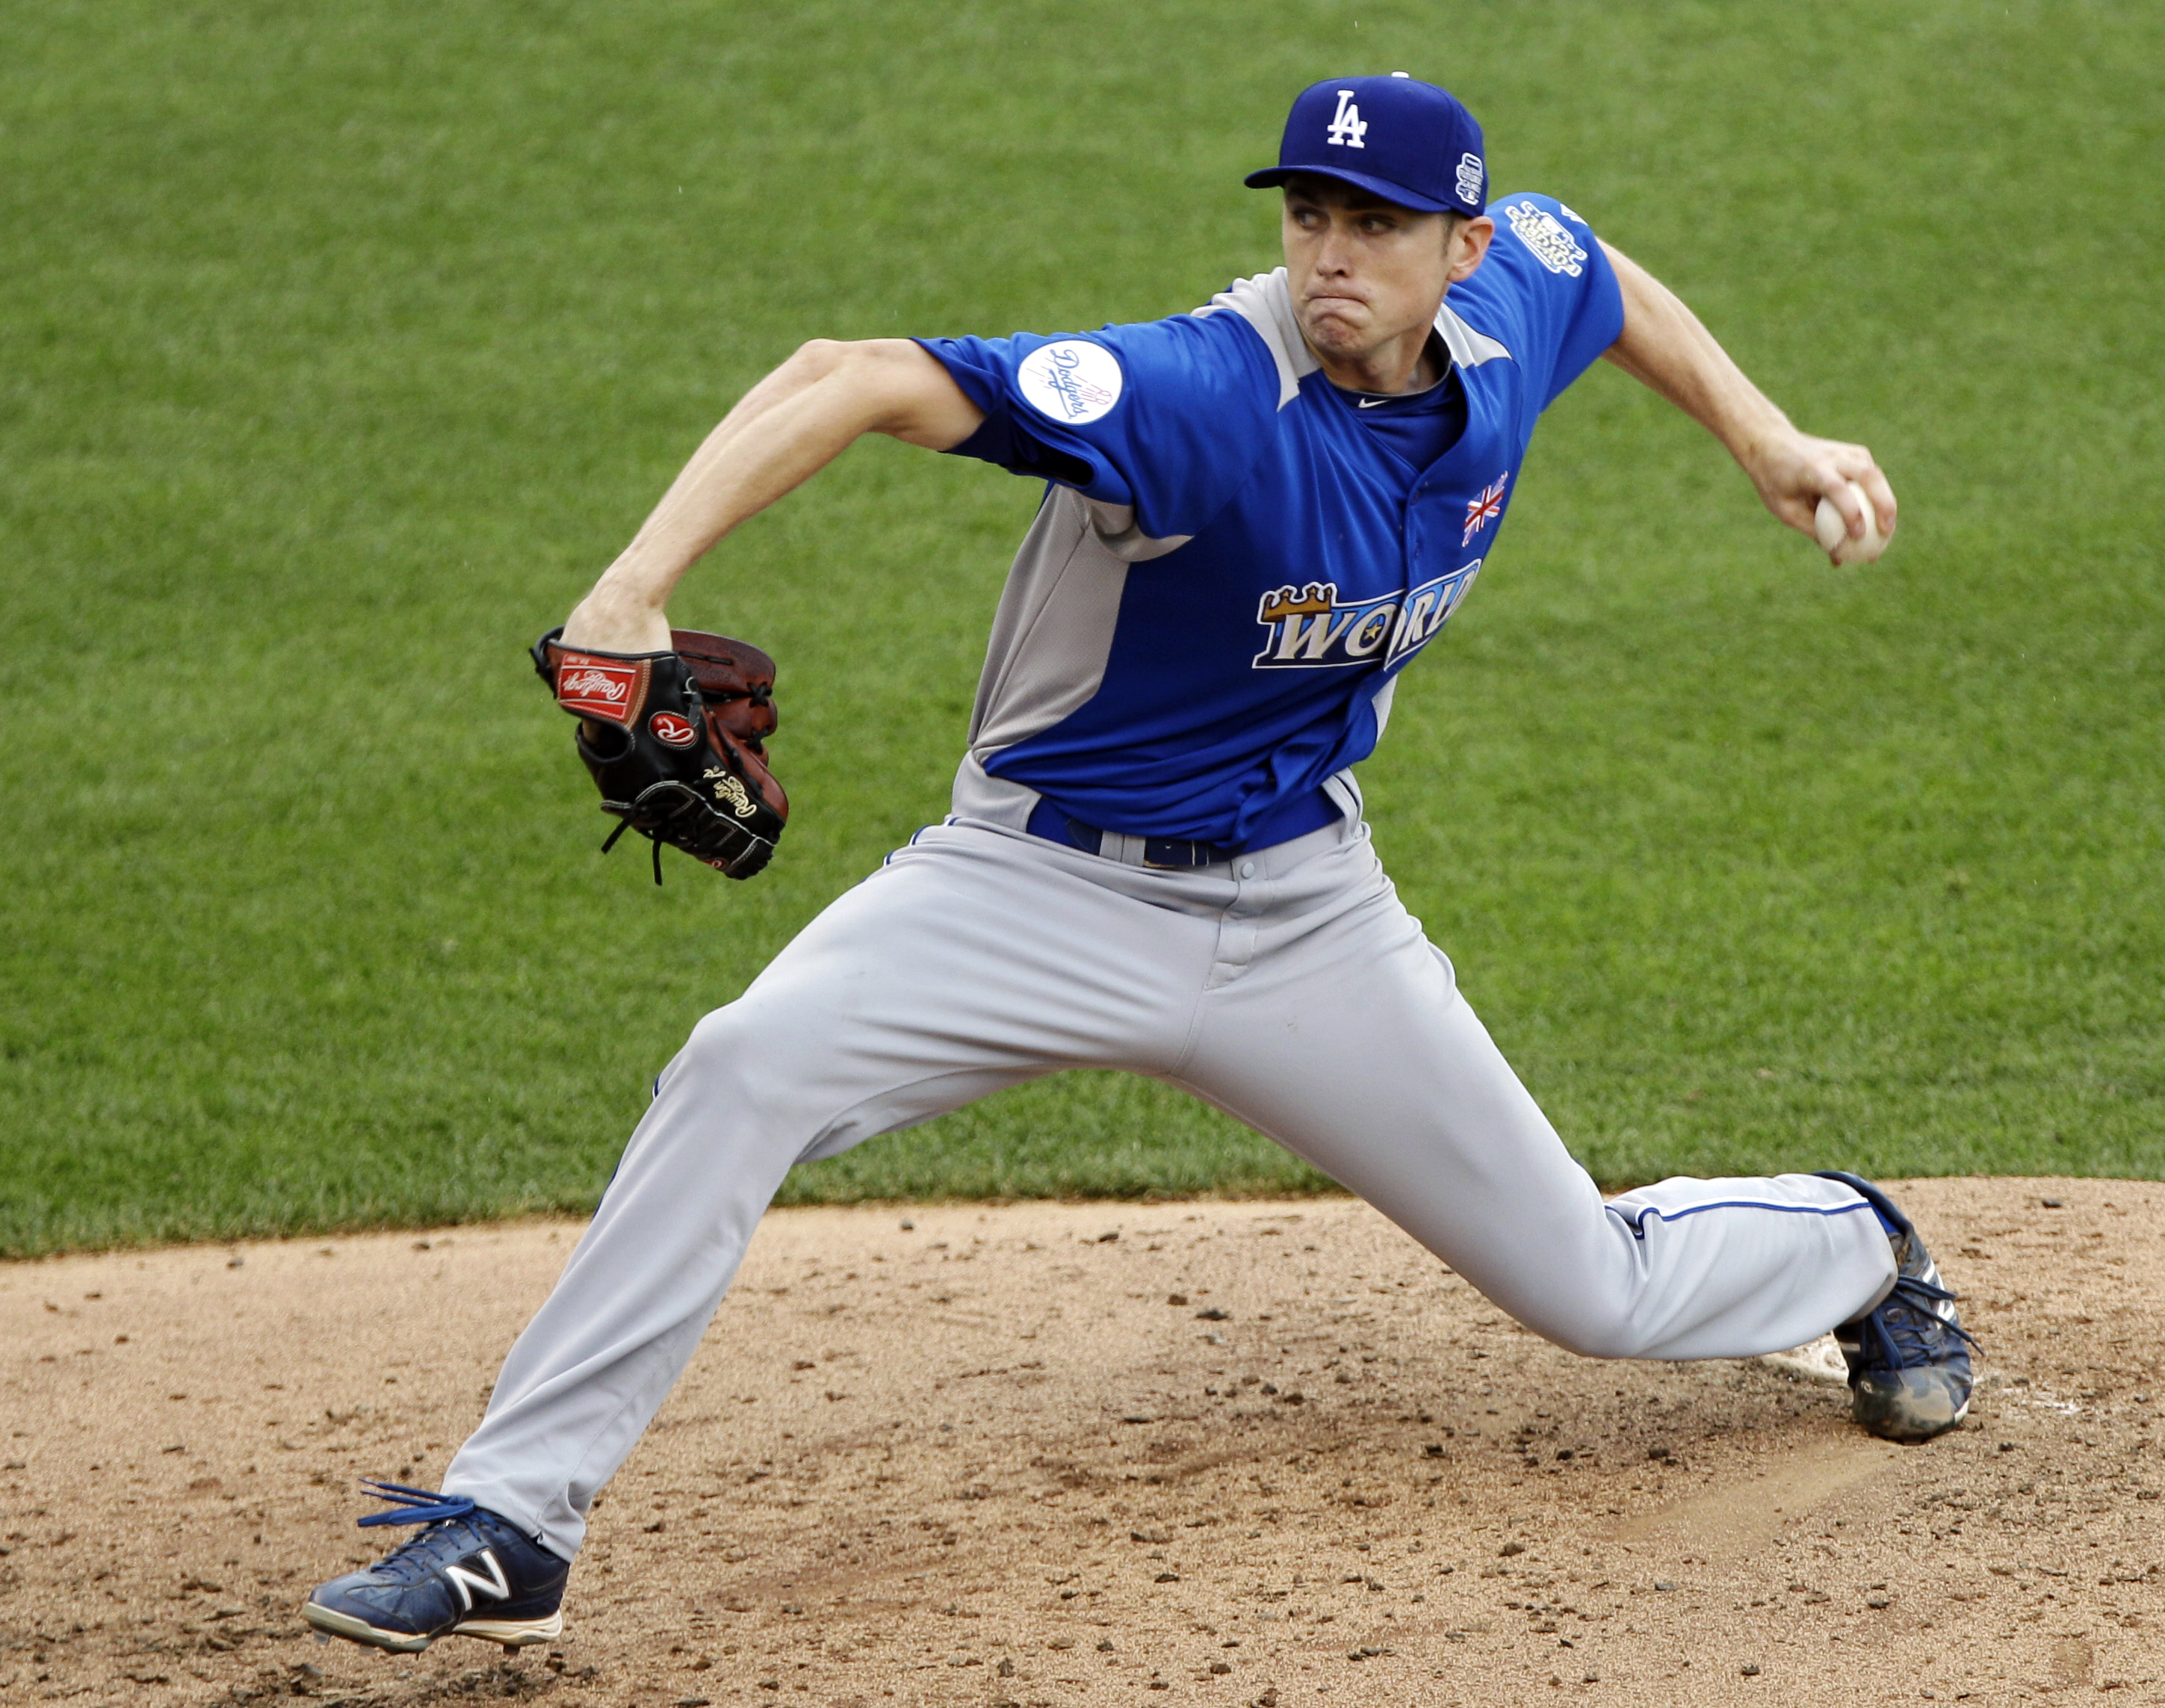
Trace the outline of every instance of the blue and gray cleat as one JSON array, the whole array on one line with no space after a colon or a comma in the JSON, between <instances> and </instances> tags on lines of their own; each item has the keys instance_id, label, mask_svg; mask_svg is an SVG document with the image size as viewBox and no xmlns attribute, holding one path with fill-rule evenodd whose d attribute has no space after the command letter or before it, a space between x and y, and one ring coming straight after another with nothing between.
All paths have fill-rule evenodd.
<instances>
[{"instance_id":1,"label":"blue and gray cleat","mask_svg":"<svg viewBox=\"0 0 2165 1708\"><path fill-rule=\"evenodd\" d=\"M1867 1199L1888 1233L1899 1268L1891 1292L1870 1310L1833 1331L1847 1365L1855 1421L1876 1437L1906 1444L1927 1441L1958 1426L1968 1412L1973 1388L1971 1352L1975 1339L1959 1326L1953 1292L1946 1287L1915 1228L1883 1192L1856 1176L1839 1171L1820 1171L1823 1176L1847 1184Z\"/></svg>"},{"instance_id":2,"label":"blue and gray cleat","mask_svg":"<svg viewBox=\"0 0 2165 1708\"><path fill-rule=\"evenodd\" d=\"M463 1635L498 1642L508 1650L555 1639L563 1629L560 1608L570 1566L501 1516L465 1499L371 1480L362 1484L395 1508L357 1520L360 1526L421 1525L426 1527L374 1565L319 1585L303 1606L303 1618L319 1632L392 1651L418 1653L443 1635Z\"/></svg>"}]
</instances>

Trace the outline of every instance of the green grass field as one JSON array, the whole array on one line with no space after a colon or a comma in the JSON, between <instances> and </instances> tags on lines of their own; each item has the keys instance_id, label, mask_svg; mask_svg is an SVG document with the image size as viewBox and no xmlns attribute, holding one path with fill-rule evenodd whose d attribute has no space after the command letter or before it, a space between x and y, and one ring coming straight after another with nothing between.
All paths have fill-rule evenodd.
<instances>
[{"instance_id":1,"label":"green grass field","mask_svg":"<svg viewBox=\"0 0 2165 1708\"><path fill-rule=\"evenodd\" d=\"M689 580L675 617L756 638L783 660L781 762L796 814L777 867L750 886L593 851L606 825L521 649L566 612L732 398L806 336L1068 329L1177 312L1274 258L1275 209L1237 175L1272 158L1285 100L1314 76L1403 66L1455 86L1487 124L1497 187L1552 190L1678 288L1801 424L1873 445L1904 497L1900 542L1878 569L1837 571L1770 522L1713 442L1604 365L1551 412L1482 591L1406 683L1366 783L1382 851L1507 1052L1600 1178L1838 1165L1878 1172L2165 1173L2165 581L2159 559L2162 11L2136 3L1716 4L840 3L112 0L0 13L0 573L6 575L4 959L0 959L0 1252L464 1218L590 1205L668 1054L825 902L944 806L993 598L1035 490L985 467L873 443L728 543ZM1320 1187L1270 1145L1147 1082L1072 1075L798 1172L789 1197L1140 1193Z\"/></svg>"}]
</instances>

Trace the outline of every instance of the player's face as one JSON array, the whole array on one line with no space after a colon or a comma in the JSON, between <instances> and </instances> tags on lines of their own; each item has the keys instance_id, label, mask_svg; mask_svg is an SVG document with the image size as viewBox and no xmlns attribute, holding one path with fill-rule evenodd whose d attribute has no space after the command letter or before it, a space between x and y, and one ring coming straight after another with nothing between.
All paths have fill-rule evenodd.
<instances>
[{"instance_id":1,"label":"player's face","mask_svg":"<svg viewBox=\"0 0 2165 1708\"><path fill-rule=\"evenodd\" d=\"M1349 185L1319 177L1294 177L1285 187L1283 236L1292 293L1303 331L1325 362L1364 364L1384 357L1398 345L1418 353L1450 283L1470 275L1481 259L1489 221L1461 221L1389 203Z\"/></svg>"}]
</instances>

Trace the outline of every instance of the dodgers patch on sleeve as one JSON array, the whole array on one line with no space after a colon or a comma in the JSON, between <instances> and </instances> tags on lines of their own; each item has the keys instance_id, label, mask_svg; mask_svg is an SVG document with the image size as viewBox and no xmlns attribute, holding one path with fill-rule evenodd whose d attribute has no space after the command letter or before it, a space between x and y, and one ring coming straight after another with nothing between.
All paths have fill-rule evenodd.
<instances>
[{"instance_id":1,"label":"dodgers patch on sleeve","mask_svg":"<svg viewBox=\"0 0 2165 1708\"><path fill-rule=\"evenodd\" d=\"M1118 359L1104 346L1083 340L1062 340L1044 345L1025 359L1017 371L1017 381L1023 396L1035 409L1051 420L1067 425L1085 424L1102 419L1119 403L1125 380Z\"/></svg>"}]
</instances>

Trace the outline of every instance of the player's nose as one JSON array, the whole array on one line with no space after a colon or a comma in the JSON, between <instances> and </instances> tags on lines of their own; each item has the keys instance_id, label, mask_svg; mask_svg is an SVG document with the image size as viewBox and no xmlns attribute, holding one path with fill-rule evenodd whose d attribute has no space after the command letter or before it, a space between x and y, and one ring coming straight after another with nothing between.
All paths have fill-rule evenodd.
<instances>
[{"instance_id":1,"label":"player's nose","mask_svg":"<svg viewBox=\"0 0 2165 1708\"><path fill-rule=\"evenodd\" d=\"M1315 270L1319 274L1333 277L1349 277L1352 271L1353 251L1351 244L1335 225L1325 235L1315 257Z\"/></svg>"}]
</instances>

